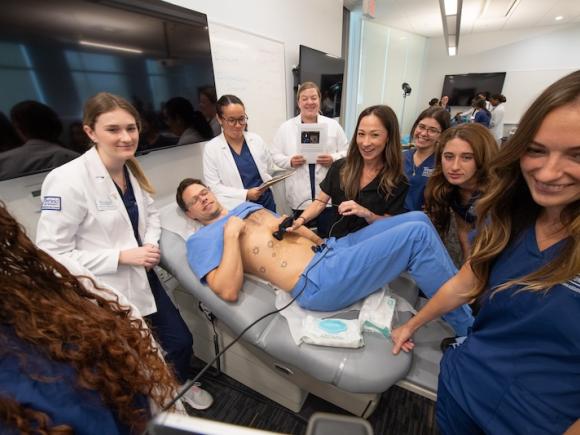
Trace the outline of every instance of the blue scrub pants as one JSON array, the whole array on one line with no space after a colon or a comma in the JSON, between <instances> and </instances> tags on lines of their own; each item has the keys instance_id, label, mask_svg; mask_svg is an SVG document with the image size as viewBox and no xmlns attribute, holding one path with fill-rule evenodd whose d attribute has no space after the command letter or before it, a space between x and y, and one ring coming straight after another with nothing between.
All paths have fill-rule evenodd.
<instances>
[{"instance_id":1,"label":"blue scrub pants","mask_svg":"<svg viewBox=\"0 0 580 435\"><path fill-rule=\"evenodd\" d=\"M178 310L170 299L154 271L148 271L148 277L157 308L156 312L145 317L158 342L166 353L165 358L166 362L173 368L176 376L180 384L184 383L189 379L190 366L193 354L193 338L187 326L181 316Z\"/></svg>"},{"instance_id":2,"label":"blue scrub pants","mask_svg":"<svg viewBox=\"0 0 580 435\"><path fill-rule=\"evenodd\" d=\"M418 285L428 297L432 297L441 286L457 273L456 269L436 231L427 216L421 212L411 212L380 220L356 232L337 240L333 237L325 241L327 247L314 256L292 291L292 295L296 296L304 289L297 301L302 308L320 311L336 311L364 298L395 279L403 272L408 270ZM453 327L457 335L466 335L474 320L470 308L465 304L442 317Z\"/></svg>"},{"instance_id":3,"label":"blue scrub pants","mask_svg":"<svg viewBox=\"0 0 580 435\"><path fill-rule=\"evenodd\" d=\"M436 408L436 417L438 428L442 435L483 435L484 433L477 424L473 421L469 415L465 413L461 407L448 391L444 385L440 375L438 385Z\"/></svg>"}]
</instances>

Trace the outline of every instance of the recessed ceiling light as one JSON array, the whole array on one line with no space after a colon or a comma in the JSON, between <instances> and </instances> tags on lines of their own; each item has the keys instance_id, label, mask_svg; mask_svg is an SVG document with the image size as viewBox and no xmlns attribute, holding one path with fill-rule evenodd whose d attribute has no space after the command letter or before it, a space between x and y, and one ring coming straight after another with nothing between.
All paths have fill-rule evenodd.
<instances>
[{"instance_id":1,"label":"recessed ceiling light","mask_svg":"<svg viewBox=\"0 0 580 435\"><path fill-rule=\"evenodd\" d=\"M559 21L563 19L565 17L561 16L556 16L555 19L557 21Z\"/></svg>"}]
</instances>

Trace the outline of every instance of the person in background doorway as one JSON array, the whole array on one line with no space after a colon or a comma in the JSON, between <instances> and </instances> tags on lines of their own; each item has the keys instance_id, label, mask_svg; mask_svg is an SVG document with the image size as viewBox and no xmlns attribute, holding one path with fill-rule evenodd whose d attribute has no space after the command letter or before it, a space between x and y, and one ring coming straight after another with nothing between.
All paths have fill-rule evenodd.
<instances>
[{"instance_id":1,"label":"person in background doorway","mask_svg":"<svg viewBox=\"0 0 580 435\"><path fill-rule=\"evenodd\" d=\"M437 98L432 98L429 102L429 104L428 102L429 107L433 107L434 106L439 105L439 99Z\"/></svg>"},{"instance_id":2,"label":"person in background doorway","mask_svg":"<svg viewBox=\"0 0 580 435\"><path fill-rule=\"evenodd\" d=\"M404 172L409 182L409 189L405 201L404 206L407 211L422 211L424 202L424 191L428 180L432 173L435 163L435 158L434 153L436 144L440 134L450 127L450 116L448 112L440 107L436 106L425 110L417 118L411 130L412 142L414 146L410 149L403 152Z\"/></svg>"},{"instance_id":3,"label":"person in background doorway","mask_svg":"<svg viewBox=\"0 0 580 435\"><path fill-rule=\"evenodd\" d=\"M491 120L491 115L490 111L486 107L487 101L483 99L480 99L475 102L475 106L474 106L476 110L474 114L473 122L478 123L489 129Z\"/></svg>"},{"instance_id":4,"label":"person in background doorway","mask_svg":"<svg viewBox=\"0 0 580 435\"><path fill-rule=\"evenodd\" d=\"M206 144L203 155L203 171L205 182L223 202L232 208L245 201L252 201L272 211L276 212L276 206L271 188L260 188L261 184L272 178L270 174L272 167L270 154L265 144L259 135L245 131L248 119L243 102L237 97L233 95L223 95L216 103L218 120L223 132Z\"/></svg>"},{"instance_id":5,"label":"person in background doorway","mask_svg":"<svg viewBox=\"0 0 580 435\"><path fill-rule=\"evenodd\" d=\"M297 216L317 197L320 192L319 184L325 178L328 171L333 162L346 156L348 140L341 126L333 119L320 115L321 93L317 85L311 81L300 84L297 94L297 101L300 113L297 117L287 120L280 126L275 135L272 146L272 160L279 168L288 169L295 168L297 173L285 180L286 198L288 204ZM317 157L315 162L308 163L301 153L299 134L301 124L321 124L326 128L327 134L326 143L322 143L323 152ZM312 224L316 226L320 235L324 236L328 235L332 214L331 209L325 209Z\"/></svg>"},{"instance_id":6,"label":"person in background doorway","mask_svg":"<svg viewBox=\"0 0 580 435\"><path fill-rule=\"evenodd\" d=\"M506 97L501 94L497 94L492 96L490 100L492 106L490 128L494 137L499 145L501 145L501 140L504 136L503 129L504 131L504 125L505 103L507 101Z\"/></svg>"},{"instance_id":7,"label":"person in background doorway","mask_svg":"<svg viewBox=\"0 0 580 435\"><path fill-rule=\"evenodd\" d=\"M448 103L449 101L449 97L445 95L443 96L442 96L439 102L439 106L445 110L449 112L450 112L451 108Z\"/></svg>"}]
</instances>

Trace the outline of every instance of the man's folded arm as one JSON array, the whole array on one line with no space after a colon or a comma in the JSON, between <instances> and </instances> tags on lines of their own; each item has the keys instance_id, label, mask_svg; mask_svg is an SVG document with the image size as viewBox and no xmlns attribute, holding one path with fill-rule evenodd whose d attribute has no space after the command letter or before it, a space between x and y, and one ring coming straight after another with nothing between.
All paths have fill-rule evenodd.
<instances>
[{"instance_id":1,"label":"man's folded arm","mask_svg":"<svg viewBox=\"0 0 580 435\"><path fill-rule=\"evenodd\" d=\"M241 219L235 216L230 218L224 227L224 246L222 258L218 267L207 274L206 279L208 286L221 298L226 301L233 302L237 300L239 292L243 286L244 274L239 238L245 227L245 222Z\"/></svg>"}]
</instances>

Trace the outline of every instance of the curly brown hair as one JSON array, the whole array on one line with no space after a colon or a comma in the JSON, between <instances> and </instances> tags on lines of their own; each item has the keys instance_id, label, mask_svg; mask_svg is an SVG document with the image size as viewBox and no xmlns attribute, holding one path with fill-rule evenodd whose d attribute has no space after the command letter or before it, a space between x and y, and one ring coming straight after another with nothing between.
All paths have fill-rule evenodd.
<instances>
[{"instance_id":1,"label":"curly brown hair","mask_svg":"<svg viewBox=\"0 0 580 435\"><path fill-rule=\"evenodd\" d=\"M477 170L474 175L478 191L485 193L489 180L489 166L491 161L499 151L495 140L487 128L478 124L464 124L446 130L439 139L435 151L435 164L433 172L427 183L424 196L425 200L425 211L432 221L443 241L448 233L451 217L451 202L453 194L458 188L450 184L445 177L442 167L442 155L447 142L455 138L463 139L472 147Z\"/></svg>"},{"instance_id":2,"label":"curly brown hair","mask_svg":"<svg viewBox=\"0 0 580 435\"><path fill-rule=\"evenodd\" d=\"M20 434L28 434L33 433L37 435L69 435L74 433L71 427L64 425L52 426L51 421L47 414L22 405L12 398L0 396L0 422L9 427L17 429Z\"/></svg>"},{"instance_id":3,"label":"curly brown hair","mask_svg":"<svg viewBox=\"0 0 580 435\"><path fill-rule=\"evenodd\" d=\"M20 340L33 346L53 360L68 363L76 370L78 387L97 391L104 403L115 411L120 421L138 430L145 428L149 410L136 408L136 399L140 396L146 396L160 407L169 402L176 392L177 382L162 358L149 330L141 319L133 317L130 308L120 305L117 297L111 294L109 299L88 290L66 268L33 244L18 223L7 211L4 204L0 200L0 324L5 326ZM19 355L17 351L4 348L3 352L14 352L27 372L31 371L31 365L24 364L27 355ZM38 373L26 373L38 379ZM51 382L41 378L41 382ZM0 327L0 339L3 331Z\"/></svg>"}]
</instances>

